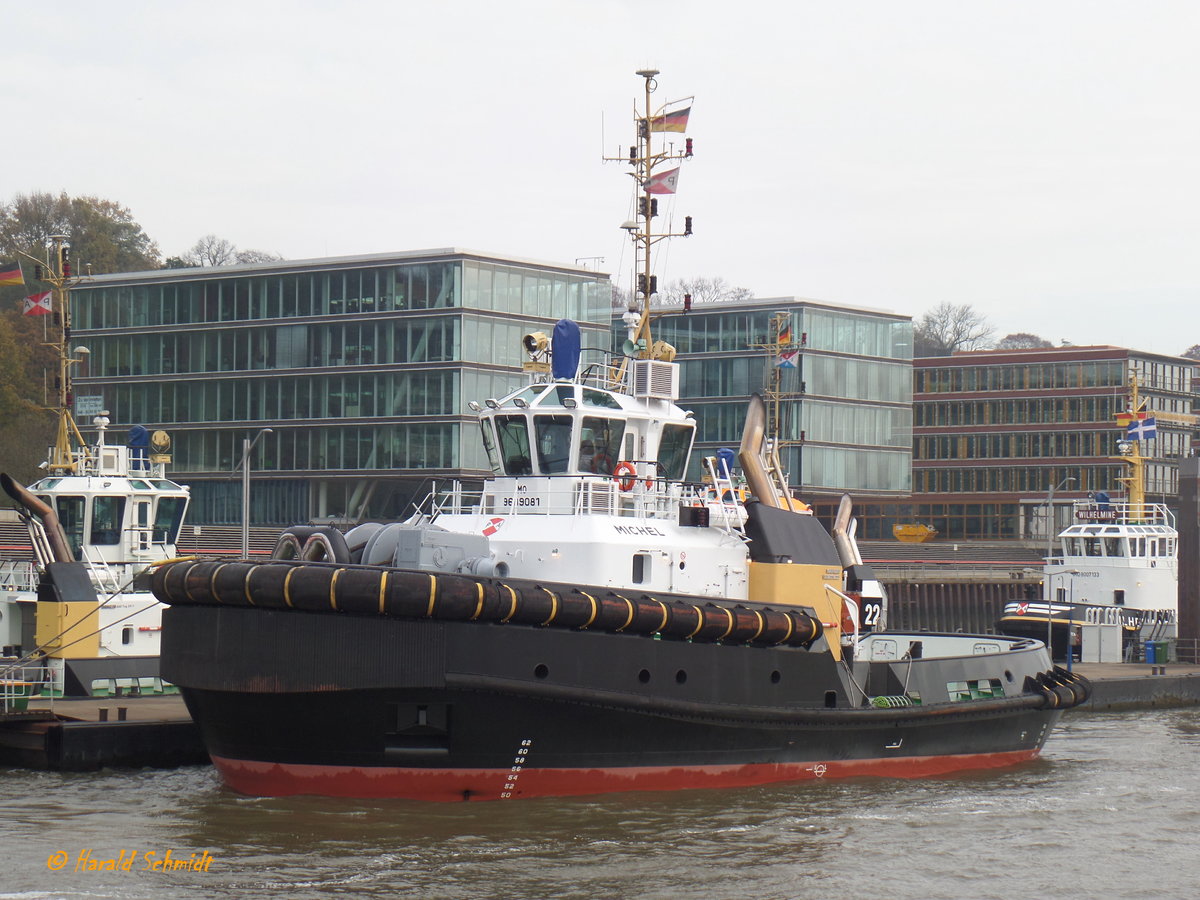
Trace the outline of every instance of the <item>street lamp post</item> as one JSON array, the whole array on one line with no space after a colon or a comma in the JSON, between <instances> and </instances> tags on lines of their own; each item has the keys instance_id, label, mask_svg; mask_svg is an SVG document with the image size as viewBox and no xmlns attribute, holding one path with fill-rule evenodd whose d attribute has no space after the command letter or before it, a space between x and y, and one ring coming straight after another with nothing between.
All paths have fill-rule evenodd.
<instances>
[{"instance_id":1,"label":"street lamp post","mask_svg":"<svg viewBox=\"0 0 1200 900\"><path fill-rule=\"evenodd\" d=\"M1068 671L1072 669L1071 662L1072 651L1071 644L1071 639L1073 628L1073 602L1074 576L1080 574L1078 569L1063 569L1056 572L1046 574L1047 630L1046 648L1053 663L1052 632L1053 615L1052 610L1052 598L1055 592L1054 583L1054 576L1068 575L1072 578L1069 585L1068 608L1068 625L1066 643L1066 654Z\"/></svg>"},{"instance_id":2,"label":"street lamp post","mask_svg":"<svg viewBox=\"0 0 1200 900\"><path fill-rule=\"evenodd\" d=\"M1072 672L1073 654L1073 616L1074 586L1075 576L1079 571L1073 570L1068 573L1070 576L1068 606L1067 655L1067 668L1068 672Z\"/></svg>"},{"instance_id":3,"label":"street lamp post","mask_svg":"<svg viewBox=\"0 0 1200 900\"><path fill-rule=\"evenodd\" d=\"M241 556L244 560L249 558L250 487L250 455L253 448L258 441L264 434L273 433L273 429L268 427L259 430L253 438L247 437L243 438L243 455L239 465L242 471L242 515Z\"/></svg>"},{"instance_id":4,"label":"street lamp post","mask_svg":"<svg viewBox=\"0 0 1200 900\"><path fill-rule=\"evenodd\" d=\"M1055 526L1052 502L1055 492L1068 484L1078 481L1074 476L1067 476L1060 481L1057 485L1051 486L1048 492L1046 503L1047 515L1046 523L1047 533L1047 565L1049 564L1052 553Z\"/></svg>"},{"instance_id":5,"label":"street lamp post","mask_svg":"<svg viewBox=\"0 0 1200 900\"><path fill-rule=\"evenodd\" d=\"M1056 491L1077 480L1074 476L1067 476L1056 485L1050 487L1046 501L1046 518L1047 540L1046 566L1050 566L1053 550L1053 543L1055 527L1052 501ZM1052 606L1052 593L1049 580L1047 577L1046 595L1047 637L1046 645L1048 653L1053 661L1052 636L1052 623L1053 619Z\"/></svg>"}]
</instances>

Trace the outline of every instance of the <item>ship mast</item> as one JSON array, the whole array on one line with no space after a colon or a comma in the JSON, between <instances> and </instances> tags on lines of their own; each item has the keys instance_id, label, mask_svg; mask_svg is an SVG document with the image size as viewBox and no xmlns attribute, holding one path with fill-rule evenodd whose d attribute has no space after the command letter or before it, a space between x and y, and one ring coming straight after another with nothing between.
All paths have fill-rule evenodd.
<instances>
[{"instance_id":1,"label":"ship mast","mask_svg":"<svg viewBox=\"0 0 1200 900\"><path fill-rule=\"evenodd\" d=\"M1117 444L1120 455L1113 458L1129 466L1128 475L1116 478L1118 482L1125 485L1131 514L1140 516L1145 514L1145 462L1151 458L1141 454L1141 440L1135 437L1120 438ZM1128 428L1134 424L1152 419L1158 425L1165 424L1185 426L1193 428L1200 423L1200 418L1192 414L1168 412L1149 409L1146 400L1140 398L1137 372L1131 368L1129 375L1129 403L1126 412L1117 414L1118 424ZM1156 434L1157 428L1146 437Z\"/></svg>"},{"instance_id":2,"label":"ship mast","mask_svg":"<svg viewBox=\"0 0 1200 900\"><path fill-rule=\"evenodd\" d=\"M1144 466L1147 457L1142 456L1140 450L1141 441L1135 438L1118 442L1118 449L1121 454L1117 459L1129 466L1127 475L1117 477L1118 482L1125 485L1130 516L1141 517L1144 512L1145 497ZM1129 411L1136 421L1139 413L1144 413L1145 401L1139 398L1137 372L1131 372L1129 379Z\"/></svg>"},{"instance_id":3,"label":"ship mast","mask_svg":"<svg viewBox=\"0 0 1200 900\"><path fill-rule=\"evenodd\" d=\"M81 280L73 277L70 258L70 245L66 235L52 235L46 259L40 260L23 252L35 265L35 279L51 285L51 306L57 330L53 340L49 340L46 345L54 349L57 356L57 371L55 377L55 406L49 408L57 415L56 437L47 466L49 473L63 474L75 472L78 464L75 451L76 447L85 448L86 444L72 416L71 409L73 402L72 367L81 361L80 357L89 353L85 347L77 348L75 356L70 353L71 324L69 295L71 286Z\"/></svg>"},{"instance_id":4,"label":"ship mast","mask_svg":"<svg viewBox=\"0 0 1200 900\"><path fill-rule=\"evenodd\" d=\"M692 218L685 216L683 232L673 232L668 229L655 233L653 219L658 215L656 194L673 194L678 180L678 165L673 170L664 168L665 163L676 163L692 157L692 139L684 137L684 149L678 152L670 143L656 153L652 141L654 132L682 132L686 126L688 108L677 114L665 113L666 108L684 101L663 104L655 110L651 106L659 69L639 69L636 74L644 79L644 104L642 113L634 112L637 129L637 143L630 146L628 156L605 157L606 161L626 162L634 168L631 174L638 187L638 207L635 217L620 227L630 234L635 250L633 295L640 300L642 311L636 331L631 338L633 348L627 348L628 355L636 355L642 358L656 358L655 345L651 337L651 299L657 292L657 279L652 270L652 247L665 238L692 236Z\"/></svg>"}]
</instances>

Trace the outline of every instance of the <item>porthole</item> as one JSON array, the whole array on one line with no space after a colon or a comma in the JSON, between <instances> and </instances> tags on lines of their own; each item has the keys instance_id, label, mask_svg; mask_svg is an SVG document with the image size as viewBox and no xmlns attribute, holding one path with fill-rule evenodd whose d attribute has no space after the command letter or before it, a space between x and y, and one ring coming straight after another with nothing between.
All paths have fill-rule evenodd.
<instances>
[{"instance_id":1,"label":"porthole","mask_svg":"<svg viewBox=\"0 0 1200 900\"><path fill-rule=\"evenodd\" d=\"M685 670L679 670L676 674L675 679L678 684L684 684L687 680L687 674Z\"/></svg>"},{"instance_id":2,"label":"porthole","mask_svg":"<svg viewBox=\"0 0 1200 900\"><path fill-rule=\"evenodd\" d=\"M649 671L645 669L641 669L638 675L638 680L643 684L647 683L651 680L651 676Z\"/></svg>"},{"instance_id":3,"label":"porthole","mask_svg":"<svg viewBox=\"0 0 1200 900\"><path fill-rule=\"evenodd\" d=\"M544 664L539 664L535 667L534 674L539 679L545 679L549 673L548 667Z\"/></svg>"},{"instance_id":4,"label":"porthole","mask_svg":"<svg viewBox=\"0 0 1200 900\"><path fill-rule=\"evenodd\" d=\"M780 683L781 679L781 674L778 670L774 670L771 672L770 679L772 684L776 684Z\"/></svg>"}]
</instances>

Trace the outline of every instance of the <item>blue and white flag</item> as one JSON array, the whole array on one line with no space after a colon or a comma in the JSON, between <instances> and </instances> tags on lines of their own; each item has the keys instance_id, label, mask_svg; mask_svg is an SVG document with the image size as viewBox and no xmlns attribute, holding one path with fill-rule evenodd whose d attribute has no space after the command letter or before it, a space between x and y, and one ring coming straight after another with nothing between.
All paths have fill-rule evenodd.
<instances>
[{"instance_id":1,"label":"blue and white flag","mask_svg":"<svg viewBox=\"0 0 1200 900\"><path fill-rule=\"evenodd\" d=\"M1152 417L1133 421L1128 425L1127 434L1127 438L1131 440L1148 440L1156 437L1156 420Z\"/></svg>"}]
</instances>

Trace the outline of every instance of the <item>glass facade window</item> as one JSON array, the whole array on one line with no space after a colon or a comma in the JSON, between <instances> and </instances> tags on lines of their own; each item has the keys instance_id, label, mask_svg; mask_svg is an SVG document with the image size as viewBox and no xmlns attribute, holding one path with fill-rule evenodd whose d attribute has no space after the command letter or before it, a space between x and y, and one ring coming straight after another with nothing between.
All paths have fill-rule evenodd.
<instances>
[{"instance_id":1,"label":"glass facade window","mask_svg":"<svg viewBox=\"0 0 1200 900\"><path fill-rule=\"evenodd\" d=\"M810 349L865 356L904 360L912 360L912 323L907 318L858 315L849 311L812 308L803 311L800 343Z\"/></svg>"},{"instance_id":2,"label":"glass facade window","mask_svg":"<svg viewBox=\"0 0 1200 900\"><path fill-rule=\"evenodd\" d=\"M256 447L253 518L284 525L334 514L362 516L398 504L398 484L413 490L431 474L476 478L493 468L466 406L467 400L500 397L527 380L520 340L524 333L550 330L560 317L579 321L584 349L605 350L610 342L609 279L597 272L464 255L422 259L410 255L207 269L183 269L97 277L72 291L73 335L92 352L77 372L76 396L98 397L116 427L139 424L170 428L174 442L171 472L193 487L190 523L239 522L240 485L226 485L246 433L265 425L274 429Z\"/></svg>"},{"instance_id":3,"label":"glass facade window","mask_svg":"<svg viewBox=\"0 0 1200 900\"><path fill-rule=\"evenodd\" d=\"M655 324L655 337L674 345L681 355L680 403L695 413L697 448L688 477L699 480L703 458L721 447L736 447L740 440L750 394L761 393L768 397L772 431L781 441L780 453L790 480L802 493L854 491L903 494L911 488L912 434L912 325L908 318L821 306L800 300L764 301L732 307L695 308L686 315L670 315ZM624 340L624 329L614 327L616 344ZM781 333L791 338L783 347L774 342ZM780 365L786 350L788 366Z\"/></svg>"},{"instance_id":4,"label":"glass facade window","mask_svg":"<svg viewBox=\"0 0 1200 900\"><path fill-rule=\"evenodd\" d=\"M1126 365L1122 359L1106 360L1081 360L1066 362L1026 363L921 367L914 371L915 389L917 393L947 393L1003 391L1041 391L1104 387L1124 388L1126 381Z\"/></svg>"},{"instance_id":5,"label":"glass facade window","mask_svg":"<svg viewBox=\"0 0 1200 900\"><path fill-rule=\"evenodd\" d=\"M895 447L909 451L912 447L912 414L908 407L876 407L860 404L811 400L802 404L797 431L794 427L784 430L785 439L803 439L808 442L819 442L857 446Z\"/></svg>"},{"instance_id":6,"label":"glass facade window","mask_svg":"<svg viewBox=\"0 0 1200 900\"><path fill-rule=\"evenodd\" d=\"M802 446L784 446L780 453L789 471L804 471L803 486L830 491L901 492L908 493L912 486L911 454L907 453L884 452L859 448L821 446L806 444Z\"/></svg>"},{"instance_id":7,"label":"glass facade window","mask_svg":"<svg viewBox=\"0 0 1200 900\"><path fill-rule=\"evenodd\" d=\"M1120 430L1110 428L1105 431L978 432L949 434L927 434L916 437L914 444L914 460L970 460L1115 456L1118 452L1117 443L1121 436Z\"/></svg>"}]
</instances>

